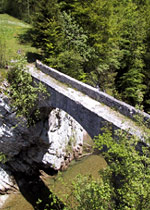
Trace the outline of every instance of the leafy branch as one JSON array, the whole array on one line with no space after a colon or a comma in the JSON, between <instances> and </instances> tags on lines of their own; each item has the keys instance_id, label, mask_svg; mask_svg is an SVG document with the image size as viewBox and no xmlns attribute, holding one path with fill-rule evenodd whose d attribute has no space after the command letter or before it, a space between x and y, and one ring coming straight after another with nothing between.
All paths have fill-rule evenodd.
<instances>
[{"instance_id":1,"label":"leafy branch","mask_svg":"<svg viewBox=\"0 0 150 210\"><path fill-rule=\"evenodd\" d=\"M7 94L10 100L10 104L12 108L16 113L17 117L21 117L23 116L27 118L28 122L29 123L33 123L34 120L31 118L31 114L36 110L34 114L35 120L38 119L39 115L39 111L37 107L39 100L44 99L49 95L45 86L41 83L37 83L33 81L32 77L28 72L27 63L25 58L20 58L20 59L13 63L13 65L10 69L7 75L7 79L10 85L8 89L7 90Z\"/></svg>"}]
</instances>

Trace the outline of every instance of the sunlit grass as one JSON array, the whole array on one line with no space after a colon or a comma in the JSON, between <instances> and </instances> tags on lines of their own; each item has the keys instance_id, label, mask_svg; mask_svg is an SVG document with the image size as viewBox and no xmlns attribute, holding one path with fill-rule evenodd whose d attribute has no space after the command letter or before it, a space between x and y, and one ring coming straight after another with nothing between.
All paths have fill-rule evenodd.
<instances>
[{"instance_id":1,"label":"sunlit grass","mask_svg":"<svg viewBox=\"0 0 150 210\"><path fill-rule=\"evenodd\" d=\"M5 77L6 79L7 69L0 69L0 85L1 83L2 82Z\"/></svg>"},{"instance_id":2,"label":"sunlit grass","mask_svg":"<svg viewBox=\"0 0 150 210\"><path fill-rule=\"evenodd\" d=\"M35 53L39 53L37 49L31 46L31 43L23 42L23 39L21 43L19 36L24 35L31 26L28 24L24 23L24 22L17 19L6 14L0 14L0 39L2 43L0 46L0 51L5 58L6 62L6 64L15 59L19 56L17 55L20 54L23 56L25 56L30 53L30 55L34 54ZM4 66L0 68L0 80L2 80L5 76L5 70L1 68L5 68L5 64Z\"/></svg>"}]
</instances>

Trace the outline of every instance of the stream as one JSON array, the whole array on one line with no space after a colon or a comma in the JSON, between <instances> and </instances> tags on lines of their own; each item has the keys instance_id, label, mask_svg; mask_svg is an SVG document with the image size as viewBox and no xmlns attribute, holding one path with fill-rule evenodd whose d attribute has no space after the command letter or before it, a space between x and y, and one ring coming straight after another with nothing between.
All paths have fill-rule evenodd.
<instances>
[{"instance_id":1,"label":"stream","mask_svg":"<svg viewBox=\"0 0 150 210\"><path fill-rule=\"evenodd\" d=\"M20 192L19 192L9 195L9 197L6 201L4 205L0 209L7 210L44 210L45 206L45 204L50 204L52 200L48 198L51 193L51 190L55 193L58 198L62 198L63 200L63 195L70 192L69 191L72 182L75 178L76 176L80 174L84 176L87 175L91 175L96 179L100 179L99 172L102 168L106 167L106 163L102 156L99 154L94 153L92 154L77 160L73 160L68 168L64 171L57 174L51 175L49 175L42 171L40 171L41 175L37 174L37 176L31 177L30 176L26 177L22 174L17 174L15 178L19 187ZM62 203L58 201L59 205L63 207ZM88 144L90 140L88 138ZM62 183L63 180L63 185Z\"/></svg>"}]
</instances>

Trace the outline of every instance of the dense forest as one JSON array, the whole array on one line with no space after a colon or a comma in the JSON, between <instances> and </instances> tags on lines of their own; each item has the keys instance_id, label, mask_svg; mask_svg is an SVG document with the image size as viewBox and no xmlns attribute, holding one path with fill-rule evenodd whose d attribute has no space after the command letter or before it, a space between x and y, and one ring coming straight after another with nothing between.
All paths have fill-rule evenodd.
<instances>
[{"instance_id":1,"label":"dense forest","mask_svg":"<svg viewBox=\"0 0 150 210\"><path fill-rule=\"evenodd\" d=\"M5 12L32 24L32 29L30 33L33 45L42 49L43 61L49 65L69 75L94 86L99 86L101 90L106 92L130 104L149 112L150 98L149 99L150 89L150 54L149 50L150 42L150 0L113 0L109 1L105 0L75 0L71 1L65 0L43 0L39 1L35 0L14 0L13 2L9 0L0 0L0 12L3 13Z\"/></svg>"},{"instance_id":2,"label":"dense forest","mask_svg":"<svg viewBox=\"0 0 150 210\"><path fill-rule=\"evenodd\" d=\"M60 71L95 87L99 87L103 91L134 106L147 112L150 112L150 0L94 0L27 0L0 0L0 13L7 13L32 25L22 39L22 40L31 42L33 46L41 50L41 57L42 61ZM68 197L68 202L64 203L66 210L126 210L150 210L150 149L142 142L139 149L139 141L134 137L130 137L123 133L118 133L119 142L114 142L112 135L107 129L102 136L100 135L94 139L96 149L101 151L108 165L106 169L100 172L101 180L97 182L90 177L78 177L73 186L72 193ZM54 200L54 204L58 203L54 194ZM105 144L108 150L102 150ZM74 203L69 203L73 196ZM48 207L44 209L53 209ZM146 140L149 141L149 136ZM56 209L62 209L58 207Z\"/></svg>"}]
</instances>

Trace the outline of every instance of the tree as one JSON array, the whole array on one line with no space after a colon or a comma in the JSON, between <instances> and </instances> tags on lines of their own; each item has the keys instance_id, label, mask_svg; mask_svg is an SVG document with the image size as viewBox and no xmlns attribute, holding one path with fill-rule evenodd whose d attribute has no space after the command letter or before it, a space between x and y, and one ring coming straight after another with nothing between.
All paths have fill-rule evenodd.
<instances>
[{"instance_id":1,"label":"tree","mask_svg":"<svg viewBox=\"0 0 150 210\"><path fill-rule=\"evenodd\" d=\"M88 61L91 57L94 50L88 44L88 38L86 34L85 32L84 34L83 28L78 25L78 24L71 15L72 14L67 14L66 12L62 12L61 19L62 19L61 28L62 39L61 43L57 40L55 40L57 46L58 45L60 44L60 52L57 53L52 56L50 55L45 59L50 65L67 74L75 78L80 79L84 74L83 69L84 63L88 62ZM49 33L51 33L50 30Z\"/></svg>"},{"instance_id":2,"label":"tree","mask_svg":"<svg viewBox=\"0 0 150 210\"><path fill-rule=\"evenodd\" d=\"M0 13L5 13L7 9L7 7L8 1L6 0L0 0Z\"/></svg>"},{"instance_id":3,"label":"tree","mask_svg":"<svg viewBox=\"0 0 150 210\"><path fill-rule=\"evenodd\" d=\"M150 150L148 146L132 136L132 137L124 133L118 133L118 137L116 142L112 137L112 134L107 131L102 135L100 135L94 138L95 147L99 149L102 153L104 157L108 164L106 168L100 172L101 180L97 181L92 180L92 178L83 178L79 177L74 183L73 188L74 189L73 194L75 201L76 206L69 208L72 209L85 210L89 209L110 210L120 210L124 209L129 210L150 210L150 190L149 186L150 180ZM104 144L108 148L104 150Z\"/></svg>"},{"instance_id":4,"label":"tree","mask_svg":"<svg viewBox=\"0 0 150 210\"><path fill-rule=\"evenodd\" d=\"M76 0L74 4L72 4L72 13L75 18L79 24L80 25L82 26L88 37L88 43L94 50L93 56L91 58L84 67L84 71L90 75L90 79L94 85L98 84L102 89L105 85L105 81L104 83L103 81L105 77L107 81L108 72L109 68L109 62L106 63L108 46L107 44L109 36L109 18L111 15L111 3L108 1L97 0L91 1L92 0L84 1L80 1Z\"/></svg>"},{"instance_id":5,"label":"tree","mask_svg":"<svg viewBox=\"0 0 150 210\"><path fill-rule=\"evenodd\" d=\"M34 82L31 76L28 72L27 63L25 58L20 57L17 62L15 62L8 72L7 76L7 80L9 84L9 86L6 92L10 100L10 104L12 108L16 113L17 118L18 117L25 117L28 122L28 126L30 123L34 123L34 120L37 120L39 116L39 111L37 106L40 99L45 99L45 97L49 95L45 87L42 83L36 84L38 83Z\"/></svg>"},{"instance_id":6,"label":"tree","mask_svg":"<svg viewBox=\"0 0 150 210\"><path fill-rule=\"evenodd\" d=\"M150 16L150 1L147 1L147 0L143 3L143 7L141 4L141 11L143 14L143 15L145 18L146 26L145 24L146 32L146 40L145 38L146 51L144 55L143 55L145 67L144 65L144 74L145 78L144 79L144 83L146 86L146 88L144 96L144 109L146 112L150 112L150 20L149 22Z\"/></svg>"},{"instance_id":7,"label":"tree","mask_svg":"<svg viewBox=\"0 0 150 210\"><path fill-rule=\"evenodd\" d=\"M118 21L120 22L118 25L118 29L120 32L119 47L123 54L121 62L121 66L118 72L117 80L117 84L119 84L119 90L122 94L122 98L128 102L133 105L137 105L142 104L145 91L146 87L144 84L144 63L143 56L145 52L145 46L144 41L146 36L145 23L144 17L141 12L137 9L137 5L131 1L126 1L121 4L120 7L118 14Z\"/></svg>"},{"instance_id":8,"label":"tree","mask_svg":"<svg viewBox=\"0 0 150 210\"><path fill-rule=\"evenodd\" d=\"M77 1L70 2L69 7L72 16L76 21L80 27L82 27L87 37L87 42L89 46L93 49L92 56L88 60L88 61L84 63L83 68L84 72L87 73L88 78L89 76L88 82L93 85L96 86L97 83L100 86L102 90L106 90L111 88L115 90L114 80L116 75L116 71L120 66L120 60L122 56L122 52L120 50L118 46L118 37L116 31L116 17L113 12L113 1L106 1L98 0L90 1L92 0L84 1ZM68 1L60 1L63 2L63 5L66 5ZM64 6L63 9L69 8Z\"/></svg>"},{"instance_id":9,"label":"tree","mask_svg":"<svg viewBox=\"0 0 150 210\"><path fill-rule=\"evenodd\" d=\"M23 20L29 23L33 22L32 21L32 17L35 11L35 8L38 1L36 0L15 0L13 1L9 0L5 0L5 4L3 4L5 7L4 6L5 10L3 11L13 16ZM2 1L4 0L0 0Z\"/></svg>"},{"instance_id":10,"label":"tree","mask_svg":"<svg viewBox=\"0 0 150 210\"><path fill-rule=\"evenodd\" d=\"M33 39L35 46L39 47L42 49L45 60L48 64L57 69L78 79L84 78L83 80L94 86L99 85L101 89L115 96L117 96L128 103L135 106L137 105L142 107L144 104L148 108L150 102L149 97L149 70L149 1L128 0L121 1L117 0L108 1L106 0L81 0L83 1L75 0L70 2L67 0L55 0L51 1L45 0L41 0L37 5L36 13L34 23L34 34Z\"/></svg>"},{"instance_id":11,"label":"tree","mask_svg":"<svg viewBox=\"0 0 150 210\"><path fill-rule=\"evenodd\" d=\"M35 47L41 48L45 57L52 55L59 50L59 46L56 45L56 41L60 39L61 39L60 28L60 13L59 8L57 2L57 0L43 0L38 2L36 8L34 17L33 22L33 43Z\"/></svg>"}]
</instances>

